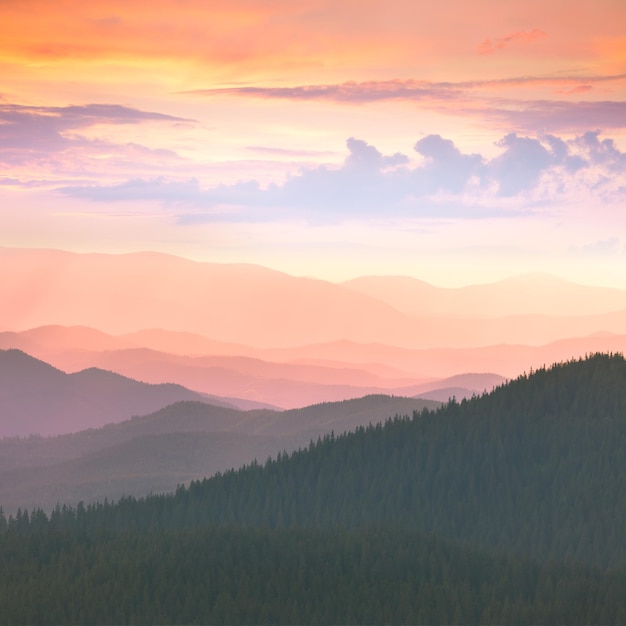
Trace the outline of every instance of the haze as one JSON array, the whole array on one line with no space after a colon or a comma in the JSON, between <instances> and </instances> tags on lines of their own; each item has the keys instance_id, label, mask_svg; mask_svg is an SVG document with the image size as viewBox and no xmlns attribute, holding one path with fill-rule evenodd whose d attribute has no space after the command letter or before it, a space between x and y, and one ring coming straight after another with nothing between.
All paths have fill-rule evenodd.
<instances>
[{"instance_id":1,"label":"haze","mask_svg":"<svg viewBox=\"0 0 626 626\"><path fill-rule=\"evenodd\" d=\"M69 0L60 7L35 0L7 1L0 6L0 58L3 80L0 96L0 245L105 252L161 251L194 260L258 264L292 274L340 281L366 275L408 275L441 287L480 284L539 270L583 284L625 287L626 90L626 5L620 0L565 2L561 0L515 0L502 3L447 0L429 6L397 0L337 4L323 0L301 3L165 1L157 5L111 1L87 4Z\"/></svg>"},{"instance_id":2,"label":"haze","mask_svg":"<svg viewBox=\"0 0 626 626\"><path fill-rule=\"evenodd\" d=\"M287 408L373 393L467 395L541 365L599 349L620 351L626 332L626 53L626 4L615 0L571 4L557 0L465 3L449 0L427 7L402 1L346 3L197 2L123 3L116 0L88 5L70 0L62 8L31 0L0 6L0 264L2 349L16 348L69 374L96 367L149 383L178 383L193 392ZM487 376L471 383L448 378L469 375Z\"/></svg>"}]
</instances>

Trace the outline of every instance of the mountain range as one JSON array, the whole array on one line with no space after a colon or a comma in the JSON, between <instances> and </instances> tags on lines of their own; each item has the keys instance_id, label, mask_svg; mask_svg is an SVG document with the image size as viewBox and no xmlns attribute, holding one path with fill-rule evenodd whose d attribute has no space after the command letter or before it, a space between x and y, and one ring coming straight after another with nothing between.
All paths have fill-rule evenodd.
<instances>
[{"instance_id":1,"label":"mountain range","mask_svg":"<svg viewBox=\"0 0 626 626\"><path fill-rule=\"evenodd\" d=\"M165 384L153 385L136 381L108 371L91 368L72 374L67 374L18 350L0 350L0 432L4 436L47 435L64 433L102 426L107 423L130 419L133 415L148 413L169 404L184 400L206 401L202 395L175 384Z\"/></svg>"},{"instance_id":2,"label":"mountain range","mask_svg":"<svg viewBox=\"0 0 626 626\"><path fill-rule=\"evenodd\" d=\"M69 505L115 499L128 495L171 492L180 484L242 466L256 459L261 462L280 453L293 451L331 432L338 434L398 415L410 414L414 411L438 406L437 402L419 399L378 395L334 403L325 403L289 411L274 411L263 409L244 411L228 407L191 401L177 402L151 414L78 432L50 437L37 436L0 439L0 503L6 512L38 506L51 510L56 504Z\"/></svg>"},{"instance_id":3,"label":"mountain range","mask_svg":"<svg viewBox=\"0 0 626 626\"><path fill-rule=\"evenodd\" d=\"M117 335L153 328L196 333L220 342L242 344L256 348L284 348L346 340L361 343L379 343L414 349L439 348L464 348L506 343L536 345L600 332L624 333L626 326L626 299L621 291L582 286L543 277L518 278L492 285L458 290L428 290L439 295L432 300L415 296L415 288L399 293L394 276L352 282L349 286L303 277L296 277L257 266L201 263L157 253L137 253L124 255L80 254L59 251L1 248L0 253L0 276L6 304L0 314L0 329L24 330L50 324L87 326Z\"/></svg>"},{"instance_id":4,"label":"mountain range","mask_svg":"<svg viewBox=\"0 0 626 626\"><path fill-rule=\"evenodd\" d=\"M0 437L42 435L47 447L52 435L98 432L108 423L124 424L134 415L161 415L158 411L174 411L170 419L181 424L195 402L212 404L206 411L228 410L256 416L256 425L273 418L285 431L254 431L248 419L245 430L199 427L197 437L181 426L162 433L148 431L92 449L75 444L76 455L23 452L34 464L18 464L19 453L8 455L4 483L12 503L19 494L36 494L94 500L73 476L91 481L93 493L114 495L172 488L205 472L209 474L306 443L320 434L359 425L335 413L327 424L292 431L282 417L296 409L365 397L410 397L437 402L481 396L511 379L551 363L597 352L626 351L626 291L580 285L542 274L518 276L490 284L443 289L409 277L369 276L338 283L290 275L257 266L194 262L163 254L80 254L49 250L0 248L0 276L5 301L0 313ZM167 434L176 453L172 457L163 437Z\"/></svg>"},{"instance_id":5,"label":"mountain range","mask_svg":"<svg viewBox=\"0 0 626 626\"><path fill-rule=\"evenodd\" d=\"M336 401L379 393L408 396L425 395L446 401L449 396L466 397L491 389L505 380L502 376L488 372L457 377L425 377L406 372L386 363L351 363L339 361L298 358L282 360L268 352L266 359L245 355L246 348L241 346L242 355L187 356L162 352L130 343L128 338L110 336L98 331L81 327L62 327L54 326L35 329L19 333L11 332L0 333L0 347L26 350L31 354L69 372L95 367L149 383L176 383L241 408L295 408L326 401ZM171 333L154 331L133 336L135 341L156 335L166 340ZM172 345L179 335L174 333L167 345L179 353L184 349ZM252 350L253 355L267 352ZM97 350L102 347L118 349ZM203 344L199 336L197 344Z\"/></svg>"},{"instance_id":6,"label":"mountain range","mask_svg":"<svg viewBox=\"0 0 626 626\"><path fill-rule=\"evenodd\" d=\"M118 529L144 524L186 528L211 525L281 528L324 527L360 528L377 525L414 529L480 549L546 562L584 563L602 568L626 568L626 543L622 530L625 474L622 450L626 442L626 361L621 354L597 354L584 359L557 364L516 379L481 397L450 403L435 410L423 409L341 435L329 434L300 451L194 483L173 495L141 498L110 522ZM110 515L106 508L92 507L93 522ZM161 513L169 508L179 508L180 515Z\"/></svg>"},{"instance_id":7,"label":"mountain range","mask_svg":"<svg viewBox=\"0 0 626 626\"><path fill-rule=\"evenodd\" d=\"M424 623L587 624L622 623L626 617L626 542L623 534L626 430L626 362L621 354L597 354L532 371L483 395L433 409L424 408L342 434L328 433L299 450L179 486L174 493L56 507L48 513L38 508L0 516L1 585L0 613L12 623ZM138 436L125 442L136 450L146 447L153 462L170 468L176 447L190 444L180 431L164 447L140 433L166 427L172 414L202 446L197 425L228 426L272 434L336 420L339 411L383 415L394 399L376 397L343 403L329 412L322 406L289 413L263 412L256 417L196 403L175 405L155 414L91 433L103 438L107 429L122 439L126 430ZM105 448L79 470L92 472L111 449ZM70 447L79 440L52 438L53 446ZM117 462L123 470L133 472L121 455ZM23 441L35 445L38 437Z\"/></svg>"}]
</instances>

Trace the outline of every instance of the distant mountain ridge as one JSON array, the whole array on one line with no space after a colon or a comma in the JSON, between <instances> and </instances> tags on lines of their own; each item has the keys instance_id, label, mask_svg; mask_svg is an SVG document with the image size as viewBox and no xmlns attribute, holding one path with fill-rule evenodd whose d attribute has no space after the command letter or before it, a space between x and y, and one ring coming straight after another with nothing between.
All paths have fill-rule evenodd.
<instances>
[{"instance_id":1,"label":"distant mountain ridge","mask_svg":"<svg viewBox=\"0 0 626 626\"><path fill-rule=\"evenodd\" d=\"M27 348L36 357L50 362L66 371L80 370L91 367L113 371L128 377L150 383L175 383L242 408L257 408L264 404L269 407L294 408L326 401L336 401L380 393L410 396L455 384L450 381L417 376L375 363L359 365L337 362L320 363L300 361L265 360L256 355L263 356L265 352L241 346L242 355L222 355L186 356L159 352L153 349L137 346L127 347L126 338L118 338L84 328L49 326L17 333L0 333L0 347ZM465 391L458 390L456 395L460 398L490 389L505 379L494 374L486 373L475 376L467 383ZM158 336L173 349L177 348L167 332L159 331ZM119 349L96 351L91 349L118 345ZM173 332L174 341L180 336ZM185 335L184 346L188 339Z\"/></svg>"},{"instance_id":2,"label":"distant mountain ridge","mask_svg":"<svg viewBox=\"0 0 626 626\"><path fill-rule=\"evenodd\" d=\"M484 396L460 403L450 403L436 412L416 411L411 419L398 419L339 437L329 436L303 451L195 483L172 496L152 497L123 504L124 514L117 516L115 507L92 507L92 523L98 525L108 519L115 528L139 527L143 523L152 528L194 527L206 525L271 528L364 528L383 525L428 533L473 547L546 563L583 563L603 568L626 568L626 543L622 521L626 515L626 463L623 453L626 442L626 361L621 354L599 355L564 363L521 377Z\"/></svg>"},{"instance_id":3,"label":"distant mountain ridge","mask_svg":"<svg viewBox=\"0 0 626 626\"><path fill-rule=\"evenodd\" d=\"M344 286L382 301L405 313L419 315L498 317L539 314L552 315L593 315L626 309L626 290L612 288L581 285L547 274L531 273L511 277L497 282L452 288L437 287L418 279L407 276L365 276L342 282Z\"/></svg>"},{"instance_id":4,"label":"distant mountain ridge","mask_svg":"<svg viewBox=\"0 0 626 626\"><path fill-rule=\"evenodd\" d=\"M92 368L73 374L67 374L19 350L0 350L0 436L26 436L32 434L47 435L58 434L102 426L107 423L128 419L135 414L144 414L181 400L193 400L201 402L206 399L202 395L175 384L152 385L127 378L109 371Z\"/></svg>"},{"instance_id":5,"label":"distant mountain ridge","mask_svg":"<svg viewBox=\"0 0 626 626\"><path fill-rule=\"evenodd\" d=\"M149 493L171 492L180 484L242 466L256 459L261 462L284 451L293 451L330 432L338 434L401 414L405 415L424 408L436 408L439 403L418 399L378 395L335 403L323 403L301 409L281 412L265 410L244 411L197 402L177 402L154 413L98 428L54 437L32 437L17 439L0 439L0 504L6 512L38 506L51 510L56 504L75 505L81 500L87 503L129 495L143 496Z\"/></svg>"},{"instance_id":6,"label":"distant mountain ridge","mask_svg":"<svg viewBox=\"0 0 626 626\"><path fill-rule=\"evenodd\" d=\"M289 348L300 345L346 340L365 343L375 342L413 348L470 347L501 343L537 344L600 331L623 332L626 321L626 304L616 308L623 300L620 292L574 285L555 279L524 287L524 280L464 288L456 293L428 287L429 298L412 298L407 290L401 290L394 304L347 286L309 278L296 277L257 266L200 263L157 253L138 253L122 255L78 254L58 251L0 248L0 278L7 304L0 313L0 327L24 329L51 324L94 327L116 335L131 334L147 328L162 328L174 331L196 333L222 343L237 343L259 348ZM443 302L452 293L452 306ZM481 303L478 316L473 302ZM510 300L508 308L497 305Z\"/></svg>"},{"instance_id":7,"label":"distant mountain ridge","mask_svg":"<svg viewBox=\"0 0 626 626\"><path fill-rule=\"evenodd\" d=\"M0 610L13 623L97 623L367 623L622 624L626 618L626 538L622 529L626 511L626 361L621 354L597 354L534 371L475 399L449 403L436 411L422 410L343 435L329 434L299 451L179 487L172 494L55 508L48 516L41 508L0 517L0 549L2 556ZM181 446L194 456L207 433L174 433L169 442L151 435L125 441L117 451L108 447L73 467L83 473L114 463L130 475L136 470L129 450L148 452L155 472L170 465L172 451ZM351 407L380 409L387 400L378 397L347 403ZM187 426L193 427L208 407L192 402ZM113 425L109 430L150 426L151 418L137 418L125 426ZM39 445L40 438L5 443ZM155 418L165 424L171 407ZM308 419L323 407L305 409Z\"/></svg>"}]
</instances>

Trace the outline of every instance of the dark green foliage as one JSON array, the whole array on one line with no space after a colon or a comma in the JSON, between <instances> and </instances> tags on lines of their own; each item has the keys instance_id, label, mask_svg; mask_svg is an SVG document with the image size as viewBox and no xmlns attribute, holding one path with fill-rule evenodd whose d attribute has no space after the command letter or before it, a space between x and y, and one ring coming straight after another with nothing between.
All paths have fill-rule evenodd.
<instances>
[{"instance_id":1,"label":"dark green foliage","mask_svg":"<svg viewBox=\"0 0 626 626\"><path fill-rule=\"evenodd\" d=\"M588 359L539 370L478 398L394 420L347 435L324 437L305 450L179 488L175 494L54 510L49 517L39 510L0 520L1 597L0 616L5 622L224 623L625 623L626 539L623 530L626 508L626 363L620 355L594 355Z\"/></svg>"},{"instance_id":2,"label":"dark green foliage","mask_svg":"<svg viewBox=\"0 0 626 626\"><path fill-rule=\"evenodd\" d=\"M625 574L605 573L578 567L541 567L509 559L488 557L408 531L376 528L362 531L330 530L268 530L198 529L191 531L110 534L57 532L6 534L0 539L3 564L0 574L0 613L3 623L72 624L222 624L378 624L521 623L582 624L591 622L624 623L626 618Z\"/></svg>"},{"instance_id":3,"label":"dark green foliage","mask_svg":"<svg viewBox=\"0 0 626 626\"><path fill-rule=\"evenodd\" d=\"M619 356L596 355L588 360L561 365L523 377L481 397L449 405L436 412L426 411L338 437L328 436L300 452L192 484L171 496L153 496L141 501L127 498L115 505L87 507L88 524L120 529L185 528L209 525L227 525L269 527L357 527L386 523L415 529L474 546L544 561L582 562L605 567L626 565L626 536L623 532L626 507L626 362ZM71 510L62 523L74 526Z\"/></svg>"}]
</instances>

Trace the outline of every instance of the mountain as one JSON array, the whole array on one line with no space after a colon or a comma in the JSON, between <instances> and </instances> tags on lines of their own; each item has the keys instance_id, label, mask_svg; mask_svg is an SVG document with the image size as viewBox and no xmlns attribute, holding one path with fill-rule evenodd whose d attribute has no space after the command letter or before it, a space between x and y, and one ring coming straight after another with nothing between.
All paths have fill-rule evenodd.
<instances>
[{"instance_id":1,"label":"mountain","mask_svg":"<svg viewBox=\"0 0 626 626\"><path fill-rule=\"evenodd\" d=\"M0 278L6 303L0 312L0 327L21 330L52 324L93 327L115 335L132 334L147 328L165 329L182 333L200 334L222 345L235 343L260 348L282 348L343 340L365 343L380 343L411 348L474 347L502 343L538 344L602 331L620 333L626 323L626 306L614 311L617 296L611 301L598 294L599 311L586 315L589 290L572 286L568 304L583 303L580 308L557 309L543 304L551 301L551 289L546 287L534 292L548 295L533 299L532 313L522 315L513 306L508 310L516 313L495 317L488 311L477 317L468 303L446 313L406 313L378 299L345 286L308 278L296 277L257 266L198 263L163 254L137 253L124 255L78 254L57 251L0 248ZM517 293L510 284L505 293Z\"/></svg>"},{"instance_id":2,"label":"mountain","mask_svg":"<svg viewBox=\"0 0 626 626\"><path fill-rule=\"evenodd\" d=\"M151 414L95 429L52 437L13 438L0 440L0 504L6 512L14 512L19 508L45 507L48 511L57 504L76 505L79 501L90 502L117 499L125 495L141 495L174 491L178 485L244 465L255 459L263 463L268 457L307 446L309 442L332 432L337 434L399 415L405 415L426 407L434 409L439 403L416 399L381 395L334 403L325 403L301 409L281 412L265 410L244 411L198 402L178 402Z\"/></svg>"},{"instance_id":3,"label":"mountain","mask_svg":"<svg viewBox=\"0 0 626 626\"><path fill-rule=\"evenodd\" d=\"M370 367L374 364L391 368L394 373L402 372L404 376L427 377L438 380L456 375L460 372L497 372L507 378L515 378L532 368L537 369L548 364L599 352L621 351L626 354L626 334L597 332L590 335L569 338L538 345L523 345L519 343L506 343L473 347L462 347L418 349L372 343L364 344L344 340L330 343L264 351L265 358L289 361L305 359L311 363L342 363L356 367Z\"/></svg>"},{"instance_id":4,"label":"mountain","mask_svg":"<svg viewBox=\"0 0 626 626\"><path fill-rule=\"evenodd\" d=\"M138 347L94 352L87 349L65 349L63 345L78 346L90 329L81 328L44 327L18 333L0 333L0 345L15 347L27 344L32 354L66 370L78 370L95 367L154 384L169 382L176 383L209 395L209 400L245 408L260 408L263 403L268 407L295 408L326 401L337 401L379 393L409 396L455 385L457 381L445 379L436 380L413 376L385 365L369 363L357 367L340 361L309 362L305 359L286 361L265 360L248 356L181 356ZM489 389L505 380L497 375L481 374L466 380L462 389L457 385L456 394L458 400ZM113 345L117 338L93 331L100 344ZM255 354L265 351L251 350Z\"/></svg>"},{"instance_id":5,"label":"mountain","mask_svg":"<svg viewBox=\"0 0 626 626\"><path fill-rule=\"evenodd\" d=\"M224 356L183 357L137 348L138 349L102 353L98 354L84 353L75 354L73 362L75 366L82 367L89 363L152 383L174 382L207 394L243 398L286 408L291 408L328 400L346 399L406 386L416 382L414 378L408 377L392 379L379 377L365 370L343 364L335 367L293 363L276 363L248 357Z\"/></svg>"},{"instance_id":6,"label":"mountain","mask_svg":"<svg viewBox=\"0 0 626 626\"><path fill-rule=\"evenodd\" d=\"M59 511L48 525L38 511L32 521L22 514L0 529L0 552L2 556L0 613L7 624L457 624L622 624L626 616L625 577L624 572L604 572L582 566L545 565L482 553L404 529L372 528L355 532L347 529L287 529L204 528L175 532L148 531L119 534L65 530L68 515Z\"/></svg>"},{"instance_id":7,"label":"mountain","mask_svg":"<svg viewBox=\"0 0 626 626\"><path fill-rule=\"evenodd\" d=\"M84 325L115 334L131 333L147 328L162 328L199 333L222 341L264 346L285 346L305 342L325 340L338 336L385 331L390 321L398 328L409 330L412 320L383 303L325 281L295 277L253 265L227 265L193 262L164 254L136 253L123 255L77 254L58 251L1 248L0 253L0 280L10 306L4 306L0 316L0 326L23 329L49 324Z\"/></svg>"},{"instance_id":8,"label":"mountain","mask_svg":"<svg viewBox=\"0 0 626 626\"><path fill-rule=\"evenodd\" d=\"M626 468L623 453L626 439L626 362L622 355L595 355L585 360L568 362L524 376L474 400L448 404L437 412L415 412L412 419L399 419L341 436L330 436L300 452L197 483L169 498L151 498L125 505L124 517L116 515L115 508L92 510L94 524L115 519L115 526L140 525L143 518L154 524L159 510L169 509L168 517L188 526L211 524L265 527L288 527L301 525L359 527L382 524L410 528L481 549L544 562L583 563L600 567L626 567L626 545L620 524L626 513L623 495L626 485Z\"/></svg>"},{"instance_id":9,"label":"mountain","mask_svg":"<svg viewBox=\"0 0 626 626\"><path fill-rule=\"evenodd\" d=\"M626 485L626 362L621 354L598 354L531 372L472 400L449 403L435 411L425 409L343 435L329 434L299 451L179 487L174 494L56 508L48 515L39 509L6 518L0 512L0 555L2 559L0 613L11 622L200 623L553 623L558 624L623 623L626 618L626 541L622 528L626 505L623 496ZM169 408L151 419L138 417L124 426L140 432L152 422L166 424ZM156 463L173 449L155 447L157 442L138 437ZM193 403L187 426L202 423L204 406ZM321 407L312 407L288 419L308 424ZM357 402L360 408L388 406L380 397ZM275 415L265 411L260 430L273 428ZM228 409L215 423L229 424ZM113 452L108 447L95 462Z\"/></svg>"},{"instance_id":10,"label":"mountain","mask_svg":"<svg viewBox=\"0 0 626 626\"><path fill-rule=\"evenodd\" d=\"M531 273L512 277L493 283L452 288L437 287L408 276L364 276L340 283L357 292L370 296L388 304L405 313L418 316L489 317L542 314L554 316L591 315L626 309L626 290L577 284L547 274Z\"/></svg>"},{"instance_id":11,"label":"mountain","mask_svg":"<svg viewBox=\"0 0 626 626\"><path fill-rule=\"evenodd\" d=\"M500 375L488 373L468 373L464 374L458 374L450 377L416 385L411 388L411 392L417 397L445 402L454 397L458 401L477 395L490 392L496 387L505 383L506 379Z\"/></svg>"},{"instance_id":12,"label":"mountain","mask_svg":"<svg viewBox=\"0 0 626 626\"><path fill-rule=\"evenodd\" d=\"M203 401L203 396L178 385L169 384L153 385L139 382L108 371L92 368L72 374L68 374L26 354L21 350L0 350L0 436L51 435L98 427L111 422L121 421L137 414L145 414L177 401L188 400Z\"/></svg>"},{"instance_id":13,"label":"mountain","mask_svg":"<svg viewBox=\"0 0 626 626\"><path fill-rule=\"evenodd\" d=\"M25 467L0 470L0 501L5 512L14 514L20 508L43 507L50 512L56 504L76 506L80 502L90 503L106 500L117 500L127 495L141 496L149 494L174 492L177 487L192 480L238 467L257 458L263 460L280 452L285 446L267 437L226 432L172 432L167 434L142 435L107 446L103 446L79 456L73 451L66 452L67 460L43 456L48 453L44 445L38 452L42 456L34 456ZM0 449L5 448L0 441Z\"/></svg>"},{"instance_id":14,"label":"mountain","mask_svg":"<svg viewBox=\"0 0 626 626\"><path fill-rule=\"evenodd\" d=\"M442 348L419 350L380 344L362 344L344 341L282 349L257 349L240 345L226 347L223 352L231 350L236 354L189 356L182 354L195 343L198 352L214 344L203 336L159 331L135 333L133 347L92 352L89 347L126 345L131 339L112 336L91 329L62 327L43 327L17 333L0 333L0 348L29 346L29 353L65 371L73 371L95 366L150 383L173 382L209 395L208 401L244 408L291 408L319 402L346 399L374 393L421 396L444 401L453 394L458 400L488 391L506 378L514 378L525 371L575 356L615 350L626 352L626 335L601 333L534 346L504 344L470 348ZM490 372L497 372L499 376L482 374L483 380L459 382L453 378L461 372ZM138 345L143 339L174 350L172 355ZM84 340L92 335L97 342Z\"/></svg>"}]
</instances>

